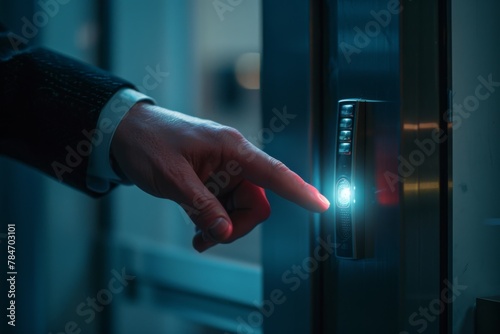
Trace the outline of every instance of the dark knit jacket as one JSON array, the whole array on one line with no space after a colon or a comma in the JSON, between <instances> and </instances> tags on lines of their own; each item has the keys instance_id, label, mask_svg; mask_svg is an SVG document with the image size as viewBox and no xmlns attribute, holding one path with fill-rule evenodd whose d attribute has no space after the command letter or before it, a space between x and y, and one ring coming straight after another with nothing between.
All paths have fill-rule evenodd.
<instances>
[{"instance_id":1,"label":"dark knit jacket","mask_svg":"<svg viewBox=\"0 0 500 334\"><path fill-rule=\"evenodd\" d=\"M88 136L96 127L100 111L113 94L123 87L134 88L131 84L97 68L84 64L43 48L16 48L23 45L15 42L16 36L0 25L0 154L9 156L33 167L63 182L95 196L86 186L86 174L89 156L88 147Z\"/></svg>"}]
</instances>

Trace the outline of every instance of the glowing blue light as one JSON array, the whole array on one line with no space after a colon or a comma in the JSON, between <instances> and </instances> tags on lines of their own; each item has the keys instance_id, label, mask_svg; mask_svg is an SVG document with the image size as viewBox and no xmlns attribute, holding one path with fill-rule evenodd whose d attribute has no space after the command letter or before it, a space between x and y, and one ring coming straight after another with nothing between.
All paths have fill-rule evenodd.
<instances>
[{"instance_id":1,"label":"glowing blue light","mask_svg":"<svg viewBox=\"0 0 500 334\"><path fill-rule=\"evenodd\" d=\"M337 183L337 194L336 198L337 206L341 208L346 208L350 206L351 200L351 189L350 182L345 178L341 178Z\"/></svg>"}]
</instances>

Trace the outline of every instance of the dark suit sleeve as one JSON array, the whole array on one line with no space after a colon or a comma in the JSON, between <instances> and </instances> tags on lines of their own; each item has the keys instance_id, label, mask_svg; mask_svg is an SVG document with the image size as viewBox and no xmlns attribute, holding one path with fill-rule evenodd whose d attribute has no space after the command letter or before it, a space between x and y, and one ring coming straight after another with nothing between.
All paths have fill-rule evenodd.
<instances>
[{"instance_id":1,"label":"dark suit sleeve","mask_svg":"<svg viewBox=\"0 0 500 334\"><path fill-rule=\"evenodd\" d=\"M26 48L18 51L15 36L0 25L0 154L8 156L30 165L47 174L61 181L95 196L86 186L86 173L90 151L88 134L96 128L100 111L115 92L124 87L134 88L132 85L97 68L89 66L42 48Z\"/></svg>"}]
</instances>

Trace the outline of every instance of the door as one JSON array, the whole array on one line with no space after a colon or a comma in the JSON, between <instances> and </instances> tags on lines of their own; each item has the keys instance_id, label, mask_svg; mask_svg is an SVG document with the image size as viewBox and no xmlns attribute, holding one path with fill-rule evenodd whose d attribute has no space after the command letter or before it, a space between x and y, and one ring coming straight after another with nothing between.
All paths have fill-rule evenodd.
<instances>
[{"instance_id":1,"label":"door","mask_svg":"<svg viewBox=\"0 0 500 334\"><path fill-rule=\"evenodd\" d=\"M368 1L326 0L322 1L288 1L286 8L271 2L263 2L264 24L263 110L265 123L271 119L274 109L283 106L300 121L290 124L293 135L271 143L267 149L319 187L332 203L330 210L323 215L311 215L286 204L272 205L276 216L264 226L264 300L272 300L273 295L282 295L281 303L273 303L273 315L266 319L264 332L367 333L447 333L451 305L444 300L453 282L449 274L450 218L449 214L450 140L451 130L445 117L448 106L449 83L448 62L448 29L449 21L447 1L400 1L372 0ZM339 100L365 101L366 111L362 131L364 138L352 142L354 151L364 145L364 154L352 154L352 162L363 166L355 178L365 189L349 199L352 206L356 202L352 223L361 232L358 236L359 256L341 256L337 212L341 207L338 202L339 165L342 121Z\"/></svg>"}]
</instances>

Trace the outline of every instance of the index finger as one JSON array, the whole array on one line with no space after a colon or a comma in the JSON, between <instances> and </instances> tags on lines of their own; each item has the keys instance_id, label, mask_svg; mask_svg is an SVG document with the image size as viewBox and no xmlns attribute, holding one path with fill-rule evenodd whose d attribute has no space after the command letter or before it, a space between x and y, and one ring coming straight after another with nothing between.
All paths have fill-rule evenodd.
<instances>
[{"instance_id":1,"label":"index finger","mask_svg":"<svg viewBox=\"0 0 500 334\"><path fill-rule=\"evenodd\" d=\"M286 165L262 151L246 140L238 146L237 160L242 168L242 173L245 178L257 185L271 190L280 196L293 202L311 211L320 212L324 212L330 206L330 202L314 187L306 182L298 175L289 169Z\"/></svg>"}]
</instances>

